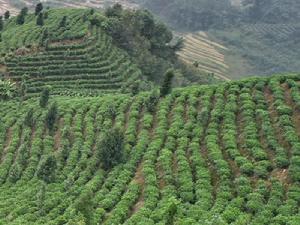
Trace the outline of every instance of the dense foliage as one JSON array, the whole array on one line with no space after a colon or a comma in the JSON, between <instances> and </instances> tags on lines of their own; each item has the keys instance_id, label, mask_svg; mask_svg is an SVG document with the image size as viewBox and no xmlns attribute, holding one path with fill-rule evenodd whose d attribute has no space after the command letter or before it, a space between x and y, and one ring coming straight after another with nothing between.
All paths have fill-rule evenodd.
<instances>
[{"instance_id":1,"label":"dense foliage","mask_svg":"<svg viewBox=\"0 0 300 225\"><path fill-rule=\"evenodd\" d=\"M154 17L148 10L129 10L123 9L121 5L117 4L105 10L105 15L109 18L100 24L108 34L113 37L114 43L122 49L126 50L133 59L136 64L141 68L143 75L147 76L150 81L162 82L163 78L161 71L166 71L168 68L173 67L179 70L187 80L192 80L187 76L195 77L198 73L181 63L177 58L176 52L182 47L182 40L174 41L172 32L166 25L154 18Z\"/></svg>"},{"instance_id":2,"label":"dense foliage","mask_svg":"<svg viewBox=\"0 0 300 225\"><path fill-rule=\"evenodd\" d=\"M102 97L51 97L46 108L40 107L36 97L24 101L20 104L14 100L1 101L0 156L0 224L47 224L51 225L66 224L110 225L115 224L131 225L136 224L177 224L200 225L219 224L246 225L279 224L298 225L300 221L299 209L300 203L300 166L299 162L300 130L300 79L298 74L289 76L275 76L271 78L256 78L210 86L198 86L176 89L161 99L155 91L142 93L135 96L115 94ZM103 162L111 158L113 163L108 170Z\"/></svg>"}]
</instances>

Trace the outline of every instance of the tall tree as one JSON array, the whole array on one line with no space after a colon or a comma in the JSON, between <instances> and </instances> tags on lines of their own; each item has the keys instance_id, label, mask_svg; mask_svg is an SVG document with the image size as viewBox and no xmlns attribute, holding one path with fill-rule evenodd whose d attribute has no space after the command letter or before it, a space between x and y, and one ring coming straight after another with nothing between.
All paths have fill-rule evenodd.
<instances>
[{"instance_id":1,"label":"tall tree","mask_svg":"<svg viewBox=\"0 0 300 225\"><path fill-rule=\"evenodd\" d=\"M22 8L22 9L17 17L17 24L21 25L25 23L25 16L26 16L28 12L28 9L29 8L26 7Z\"/></svg>"},{"instance_id":2,"label":"tall tree","mask_svg":"<svg viewBox=\"0 0 300 225\"><path fill-rule=\"evenodd\" d=\"M169 69L165 74L164 76L164 80L160 90L160 94L162 98L163 97L167 95L171 92L172 88L172 81L174 77L175 76L174 71L173 69Z\"/></svg>"},{"instance_id":3,"label":"tall tree","mask_svg":"<svg viewBox=\"0 0 300 225\"><path fill-rule=\"evenodd\" d=\"M0 17L0 31L2 31L4 27L3 17L1 15Z\"/></svg>"},{"instance_id":4,"label":"tall tree","mask_svg":"<svg viewBox=\"0 0 300 225\"><path fill-rule=\"evenodd\" d=\"M40 97L39 103L41 107L45 108L47 106L49 98L50 93L50 89L48 87L44 89L43 90Z\"/></svg>"},{"instance_id":5,"label":"tall tree","mask_svg":"<svg viewBox=\"0 0 300 225\"><path fill-rule=\"evenodd\" d=\"M46 116L46 122L47 126L50 131L53 131L54 126L58 116L58 108L56 103L54 102L51 106Z\"/></svg>"},{"instance_id":6,"label":"tall tree","mask_svg":"<svg viewBox=\"0 0 300 225\"><path fill-rule=\"evenodd\" d=\"M54 155L44 155L40 161L37 171L37 177L47 183L51 183L52 182L55 180L55 171L57 167L57 164L56 159Z\"/></svg>"},{"instance_id":7,"label":"tall tree","mask_svg":"<svg viewBox=\"0 0 300 225\"><path fill-rule=\"evenodd\" d=\"M40 14L39 12L36 23L38 26L43 26L44 24L44 20L42 11Z\"/></svg>"},{"instance_id":8,"label":"tall tree","mask_svg":"<svg viewBox=\"0 0 300 225\"><path fill-rule=\"evenodd\" d=\"M65 27L67 22L67 16L63 16L63 17L59 25L59 27Z\"/></svg>"},{"instance_id":9,"label":"tall tree","mask_svg":"<svg viewBox=\"0 0 300 225\"><path fill-rule=\"evenodd\" d=\"M40 13L43 9L43 7L42 3L38 3L35 8L35 14L36 16L40 14Z\"/></svg>"},{"instance_id":10,"label":"tall tree","mask_svg":"<svg viewBox=\"0 0 300 225\"><path fill-rule=\"evenodd\" d=\"M10 18L10 11L6 11L4 14L4 19L6 20Z\"/></svg>"},{"instance_id":11,"label":"tall tree","mask_svg":"<svg viewBox=\"0 0 300 225\"><path fill-rule=\"evenodd\" d=\"M107 170L111 169L122 161L124 157L124 135L122 131L118 128L113 128L104 134L99 145L99 157L101 160L104 169Z\"/></svg>"}]
</instances>

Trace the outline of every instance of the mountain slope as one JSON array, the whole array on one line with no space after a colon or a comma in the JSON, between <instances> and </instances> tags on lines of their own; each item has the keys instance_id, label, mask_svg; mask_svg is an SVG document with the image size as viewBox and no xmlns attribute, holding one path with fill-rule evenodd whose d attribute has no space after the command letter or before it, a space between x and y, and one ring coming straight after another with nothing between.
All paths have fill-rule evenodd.
<instances>
[{"instance_id":1,"label":"mountain slope","mask_svg":"<svg viewBox=\"0 0 300 225\"><path fill-rule=\"evenodd\" d=\"M56 101L58 113L51 131L46 120L50 108L40 108L37 99L33 98L19 104L15 101L1 102L0 117L3 125L0 130L0 196L1 200L0 215L0 222L4 224L151 224L167 224L171 221L175 224L299 224L300 167L299 160L300 130L300 91L299 75L292 76L277 76L272 78L237 81L216 86L196 86L175 90L172 94L160 99L155 103L148 92L132 97L125 95L111 95L89 98L52 97L50 104ZM113 127L119 127L124 134L126 160L109 171L104 171L99 157L100 141L103 134ZM34 109L32 116L28 116L29 109ZM43 179L51 181L45 184Z\"/></svg>"}]
</instances>

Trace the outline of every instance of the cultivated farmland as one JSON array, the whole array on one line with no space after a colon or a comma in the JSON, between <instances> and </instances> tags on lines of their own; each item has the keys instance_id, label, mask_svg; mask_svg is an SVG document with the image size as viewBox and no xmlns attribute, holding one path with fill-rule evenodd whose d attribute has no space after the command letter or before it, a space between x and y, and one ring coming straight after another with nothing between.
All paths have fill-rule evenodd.
<instances>
[{"instance_id":1,"label":"cultivated farmland","mask_svg":"<svg viewBox=\"0 0 300 225\"><path fill-rule=\"evenodd\" d=\"M196 86L175 90L168 96L154 100L150 93L145 93L132 97L125 95L111 95L88 98L52 97L50 103L57 102L57 114L53 126L49 127L46 119L51 107L40 108L36 98L31 98L20 105L13 101L2 102L0 139L1 161L0 167L1 197L0 217L3 224L73 224L79 221L89 221L88 224L170 224L213 224L299 224L300 190L299 186L300 176L299 152L300 138L300 91L299 74L290 76L278 76L266 79L252 79L227 83L216 86ZM99 156L99 142L103 133L113 128L119 128L124 134L124 140L126 160L109 171L103 170ZM45 162L49 158L54 160L56 166L51 172L51 182L45 185L39 178ZM79 204L86 204L90 207L87 213ZM31 109L35 109L31 117L32 123L27 123Z\"/></svg>"}]
</instances>

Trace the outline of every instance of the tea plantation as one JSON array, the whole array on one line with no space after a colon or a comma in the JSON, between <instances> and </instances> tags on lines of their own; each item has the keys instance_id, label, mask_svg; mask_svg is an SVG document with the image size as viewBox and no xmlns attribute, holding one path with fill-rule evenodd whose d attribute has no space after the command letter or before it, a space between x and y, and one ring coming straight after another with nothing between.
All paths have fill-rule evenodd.
<instances>
[{"instance_id":1,"label":"tea plantation","mask_svg":"<svg viewBox=\"0 0 300 225\"><path fill-rule=\"evenodd\" d=\"M0 46L1 57L0 66L0 225L98 225L155 225L300 225L300 74L275 75L267 78L262 77L207 85L192 85L182 88L172 88L172 76L179 76L178 70L168 70L160 90L145 76L129 55L104 29L107 25L103 15L93 10L73 9L46 9L42 17L23 11L23 16L8 18L3 23ZM161 60L173 55L168 44L160 47L166 51L156 50L164 41L159 40L134 43L150 43L158 55L164 53ZM134 21L141 16L146 25L150 15L144 12L134 15L122 10L122 21ZM145 34L134 33L125 43L151 35L142 29ZM111 12L110 22L115 22L120 9L116 7ZM170 40L169 33L161 24L152 27L163 30L166 40Z\"/></svg>"},{"instance_id":2,"label":"tea plantation","mask_svg":"<svg viewBox=\"0 0 300 225\"><path fill-rule=\"evenodd\" d=\"M299 75L292 75L267 78L257 78L211 86L193 86L174 90L171 94L162 98L147 92L133 96L118 94L101 97L51 97L47 108L40 107L37 98L28 99L21 104L13 100L1 102L1 112L0 148L1 152L0 175L0 220L2 224L258 224L284 224L297 225L300 221L299 207L300 201L300 88ZM114 129L118 129L124 137L124 160L108 170L104 169L101 154L103 136L114 133ZM50 123L49 119L54 106L55 113Z\"/></svg>"}]
</instances>

